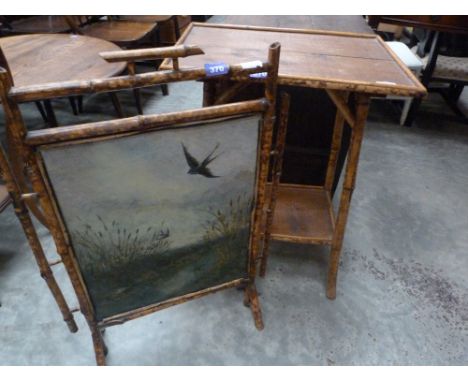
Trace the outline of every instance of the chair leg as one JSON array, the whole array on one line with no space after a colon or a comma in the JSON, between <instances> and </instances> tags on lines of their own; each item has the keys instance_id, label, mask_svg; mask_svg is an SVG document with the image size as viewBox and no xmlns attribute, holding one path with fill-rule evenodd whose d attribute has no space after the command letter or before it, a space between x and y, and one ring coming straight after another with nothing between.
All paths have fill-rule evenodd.
<instances>
[{"instance_id":1,"label":"chair leg","mask_svg":"<svg viewBox=\"0 0 468 382\"><path fill-rule=\"evenodd\" d=\"M76 101L75 97L71 96L67 98L69 98L69 102L71 106L73 113L75 116L78 115L78 110Z\"/></svg>"},{"instance_id":2,"label":"chair leg","mask_svg":"<svg viewBox=\"0 0 468 382\"><path fill-rule=\"evenodd\" d=\"M79 96L77 97L78 111L80 114L83 113L83 96Z\"/></svg>"},{"instance_id":3,"label":"chair leg","mask_svg":"<svg viewBox=\"0 0 468 382\"><path fill-rule=\"evenodd\" d=\"M421 98L414 98L412 102L407 115L406 119L404 123L404 126L409 127L411 127L415 119L420 106L422 101Z\"/></svg>"},{"instance_id":4,"label":"chair leg","mask_svg":"<svg viewBox=\"0 0 468 382\"><path fill-rule=\"evenodd\" d=\"M53 109L50 100L45 100L44 103L44 105L47 117L48 123L50 127L57 127L58 125L58 123Z\"/></svg>"},{"instance_id":5,"label":"chair leg","mask_svg":"<svg viewBox=\"0 0 468 382\"><path fill-rule=\"evenodd\" d=\"M244 304L249 306L252 312L255 323L256 328L259 330L263 330L264 326L263 322L262 315L259 303L258 294L256 289L255 284L251 283L246 286L244 298Z\"/></svg>"},{"instance_id":6,"label":"chair leg","mask_svg":"<svg viewBox=\"0 0 468 382\"><path fill-rule=\"evenodd\" d=\"M117 114L118 117L120 118L124 118L124 114L119 100L116 93L112 92L108 94L110 97Z\"/></svg>"},{"instance_id":7,"label":"chair leg","mask_svg":"<svg viewBox=\"0 0 468 382\"><path fill-rule=\"evenodd\" d=\"M46 114L43 107L41 102L39 101L35 101L35 104L45 123L48 123L47 115Z\"/></svg>"},{"instance_id":8,"label":"chair leg","mask_svg":"<svg viewBox=\"0 0 468 382\"><path fill-rule=\"evenodd\" d=\"M139 115L143 115L143 111L141 101L141 96L140 89L136 88L132 90L134 91L133 92L136 104L137 111Z\"/></svg>"}]
</instances>

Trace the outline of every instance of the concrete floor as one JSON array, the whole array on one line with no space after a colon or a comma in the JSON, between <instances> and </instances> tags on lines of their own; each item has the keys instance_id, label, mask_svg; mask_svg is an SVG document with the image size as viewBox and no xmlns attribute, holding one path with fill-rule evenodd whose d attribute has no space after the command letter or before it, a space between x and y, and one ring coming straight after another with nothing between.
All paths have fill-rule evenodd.
<instances>
[{"instance_id":1,"label":"concrete floor","mask_svg":"<svg viewBox=\"0 0 468 382\"><path fill-rule=\"evenodd\" d=\"M468 170L468 127L455 121L437 95L425 103L415 128L405 128L398 125L398 113L386 102L373 102L363 145L358 178L345 238L336 301L329 301L325 296L327 248L274 243L267 277L257 281L265 325L264 332L256 330L249 310L243 306L241 291L228 290L147 316L107 330L105 337L110 350L107 359L109 365L459 365L468 363ZM69 333L39 272L13 210L10 206L0 218L0 365L94 365L95 361L89 330L81 314L75 314L80 330L75 334ZM162 97L160 90L143 90L146 113L200 106L202 89L199 83L172 84L169 97ZM66 101L55 102L60 123L103 119L114 115L107 96L96 96L85 100L85 114L74 118ZM63 269L54 271L72 306L77 306L70 285ZM37 128L43 126L35 107L26 104L24 111L28 125ZM48 255L53 260L56 256L50 235L38 225L41 238ZM121 99L129 113L134 113L132 96L124 94Z\"/></svg>"}]
</instances>

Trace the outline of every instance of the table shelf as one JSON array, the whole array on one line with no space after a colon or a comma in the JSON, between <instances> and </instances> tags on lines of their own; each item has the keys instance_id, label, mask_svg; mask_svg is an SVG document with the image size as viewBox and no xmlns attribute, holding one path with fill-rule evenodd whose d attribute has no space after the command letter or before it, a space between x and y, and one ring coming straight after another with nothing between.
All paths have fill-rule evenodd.
<instances>
[{"instance_id":1,"label":"table shelf","mask_svg":"<svg viewBox=\"0 0 468 382\"><path fill-rule=\"evenodd\" d=\"M275 240L304 243L307 244L331 244L335 227L335 219L331 200L330 193L320 186L315 186L292 184L280 184L278 188L278 193L272 226L271 227L271 238ZM267 187L267 197L269 198L271 183Z\"/></svg>"}]
</instances>

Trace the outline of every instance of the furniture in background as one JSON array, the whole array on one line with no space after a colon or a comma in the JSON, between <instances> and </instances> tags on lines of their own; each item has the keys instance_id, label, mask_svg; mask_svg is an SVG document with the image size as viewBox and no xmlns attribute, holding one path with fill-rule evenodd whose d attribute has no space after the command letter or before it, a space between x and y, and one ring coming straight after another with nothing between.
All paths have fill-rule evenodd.
<instances>
[{"instance_id":1,"label":"furniture in background","mask_svg":"<svg viewBox=\"0 0 468 382\"><path fill-rule=\"evenodd\" d=\"M466 39L465 37L468 32L468 16L458 16L454 15L438 16L382 16L369 16L369 24L375 28L381 23L401 25L416 28L423 28L429 31L427 42L430 46L430 50L427 58L427 61L422 73L421 80L422 84L427 87L429 91L434 91L440 93L457 116L467 123L468 119L458 107L457 102L465 86L468 82L468 53L466 48L464 52L447 55L440 51L443 37L454 36L460 36L466 47ZM418 99L413 102L409 111L405 124L407 126L411 126L415 119L422 100ZM432 85L446 84L446 87L434 86ZM418 49L418 52L424 53L424 49Z\"/></svg>"},{"instance_id":2,"label":"furniture in background","mask_svg":"<svg viewBox=\"0 0 468 382\"><path fill-rule=\"evenodd\" d=\"M391 95L419 97L426 93L425 89L410 71L389 48L380 37L373 34L360 34L279 28L192 23L179 41L180 44L196 44L206 53L202 56L192 56L183 61L181 69L200 66L208 62L222 62L228 64L241 61L249 62L261 56L269 41L278 41L283 45L278 80L280 89L312 88L326 93L337 109L328 158L325 178L320 185L291 184L283 179L287 169L284 169L279 187L271 192L271 204L266 211L266 222L272 219L271 230L265 228L265 240L260 275L264 275L267 263L269 238L286 241L331 246L327 287L327 298L334 299L336 295L336 281L339 261L351 199L356 179L358 161L369 104L369 98L374 95ZM242 99L253 92L242 83L228 87L206 80L204 86L204 105L221 104L231 99ZM350 145L344 154L348 157L338 211L334 213L332 206L332 193L339 153L341 148L343 129L346 123L351 127ZM295 133L295 100L293 91L288 126L288 134ZM322 105L308 104L309 108L319 115ZM314 123L313 119L307 120L301 115L301 123L308 126ZM161 67L168 68L171 64L171 60L165 60ZM279 174L277 169L272 175L273 179Z\"/></svg>"},{"instance_id":3,"label":"furniture in background","mask_svg":"<svg viewBox=\"0 0 468 382\"><path fill-rule=\"evenodd\" d=\"M108 63L99 56L99 52L118 49L116 45L110 42L92 37L63 34L35 34L33 35L25 35L5 37L0 39L0 47L9 65L14 84L18 86L25 86L70 80L88 80L96 78L108 78L122 73L126 67L125 63ZM57 126L58 123L50 101L45 99L44 104L48 122L50 126ZM111 93L110 97L118 114L123 115L122 109L115 93Z\"/></svg>"},{"instance_id":4,"label":"furniture in background","mask_svg":"<svg viewBox=\"0 0 468 382\"><path fill-rule=\"evenodd\" d=\"M0 16L0 20L2 24L1 30L2 34L7 35L47 33L65 33L70 31L70 28L64 16L56 16L58 15L47 16L41 15L43 16L34 16L28 17L28 16L16 19L10 21L7 16Z\"/></svg>"},{"instance_id":5,"label":"furniture in background","mask_svg":"<svg viewBox=\"0 0 468 382\"><path fill-rule=\"evenodd\" d=\"M179 72L178 65L166 72L157 71L102 80L57 82L53 84L13 87L6 71L0 71L1 97L5 111L9 144L27 166L27 175L34 192L26 194L19 186L20 199L36 199L44 212L59 255L68 274L91 332L97 364L104 365L107 350L103 337L103 329L227 288L236 287L244 289L244 303L251 308L257 330L263 330L263 322L255 285L256 267L260 249L262 223L269 161L273 157L272 138L276 114L276 95L280 44L269 44L267 60L248 68L235 64L216 78L222 81L233 79L264 84L264 93L258 99L173 113L143 116L47 129L28 131L22 121L18 103L59 96L75 96L100 91L106 92L154 85L172 81L204 80L210 71L200 66ZM192 45L158 49L109 52L104 55L114 61L170 57L178 63L179 58L204 53L200 48ZM288 96L282 96L280 120L285 121L288 110ZM142 173L146 182L135 195L135 185ZM267 72L266 79L254 79L250 75ZM279 124L279 136L284 136L285 124ZM107 203L111 200L120 207L109 209ZM35 231L26 233L32 244ZM67 309L68 314L79 309Z\"/></svg>"},{"instance_id":6,"label":"furniture in background","mask_svg":"<svg viewBox=\"0 0 468 382\"><path fill-rule=\"evenodd\" d=\"M147 22L115 19L109 16L104 20L97 20L93 22L82 22L81 17L75 16L66 16L66 20L74 34L93 37L111 42L125 49L135 48L150 43L151 46L157 46L158 42L156 38L156 33L158 26L158 22ZM143 114L143 109L139 89L133 89L137 110L139 114ZM130 74L136 74L136 69L135 64L127 65L127 69ZM166 84L162 84L161 88L164 95L168 95L168 89Z\"/></svg>"},{"instance_id":7,"label":"furniture in background","mask_svg":"<svg viewBox=\"0 0 468 382\"><path fill-rule=\"evenodd\" d=\"M395 54L411 71L418 79L423 67L423 63L404 43L397 41L388 41L386 43ZM410 97L406 97L390 96L386 99L399 100L403 100L403 106L402 111L400 117L400 125L404 125L413 100L414 99Z\"/></svg>"},{"instance_id":8,"label":"furniture in background","mask_svg":"<svg viewBox=\"0 0 468 382\"><path fill-rule=\"evenodd\" d=\"M108 78L120 74L125 70L126 64L122 62L108 63L99 56L99 52L119 49L116 45L106 41L89 37L64 34L37 34L5 37L0 39L0 49L8 61L10 72L5 72L10 78L11 86L25 87L70 80L87 81L97 78ZM24 171L25 165L20 156L13 152L13 146L8 146L10 160L16 174L17 180L23 192L28 194L30 186L25 178ZM44 102L48 120L51 126L57 126L57 121L51 105L51 100L57 97L49 97L45 96L41 99L34 100L35 103ZM26 200L27 205L42 224L47 225L46 219L35 203L30 200ZM123 114L115 92L111 92L110 97L119 115ZM14 139L7 136L8 140Z\"/></svg>"},{"instance_id":9,"label":"furniture in background","mask_svg":"<svg viewBox=\"0 0 468 382\"><path fill-rule=\"evenodd\" d=\"M122 15L118 16L119 20L124 20L140 22L154 23L158 23L158 44L162 46L169 46L174 45L191 21L191 16L171 15Z\"/></svg>"}]
</instances>

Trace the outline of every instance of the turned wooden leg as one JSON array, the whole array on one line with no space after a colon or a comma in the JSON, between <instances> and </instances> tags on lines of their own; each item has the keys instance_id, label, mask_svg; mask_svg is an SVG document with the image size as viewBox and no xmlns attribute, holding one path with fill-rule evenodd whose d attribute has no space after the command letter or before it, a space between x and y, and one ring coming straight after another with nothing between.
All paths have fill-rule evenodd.
<instances>
[{"instance_id":1,"label":"turned wooden leg","mask_svg":"<svg viewBox=\"0 0 468 382\"><path fill-rule=\"evenodd\" d=\"M326 294L329 299L336 299L336 293L337 274L342 246L351 199L356 179L359 157L365 124L367 117L369 106L369 97L365 95L357 95L356 113L348 155L345 177L343 184L343 190L341 194L340 203L335 226L335 230L332 241L327 282L327 290Z\"/></svg>"},{"instance_id":2,"label":"turned wooden leg","mask_svg":"<svg viewBox=\"0 0 468 382\"><path fill-rule=\"evenodd\" d=\"M116 93L112 92L110 93L109 93L111 100L116 111L118 117L120 118L124 118L124 114L119 100Z\"/></svg>"},{"instance_id":3,"label":"turned wooden leg","mask_svg":"<svg viewBox=\"0 0 468 382\"><path fill-rule=\"evenodd\" d=\"M71 96L67 98L69 98L69 102L72 108L73 113L74 115L78 115L78 110L76 101L75 97Z\"/></svg>"},{"instance_id":4,"label":"turned wooden leg","mask_svg":"<svg viewBox=\"0 0 468 382\"><path fill-rule=\"evenodd\" d=\"M51 104L51 101L49 100L45 100L44 103L44 105L47 117L48 123L50 127L56 127L59 125L58 124L55 113Z\"/></svg>"},{"instance_id":5,"label":"turned wooden leg","mask_svg":"<svg viewBox=\"0 0 468 382\"><path fill-rule=\"evenodd\" d=\"M143 115L143 112L141 100L141 96L140 89L133 89L134 96L136 104L137 111L139 115Z\"/></svg>"},{"instance_id":6,"label":"turned wooden leg","mask_svg":"<svg viewBox=\"0 0 468 382\"><path fill-rule=\"evenodd\" d=\"M83 96L79 96L77 97L78 111L79 113L83 113Z\"/></svg>"},{"instance_id":7,"label":"turned wooden leg","mask_svg":"<svg viewBox=\"0 0 468 382\"><path fill-rule=\"evenodd\" d=\"M247 297L244 300L244 305L247 299L252 312L256 328L259 330L263 330L264 326L259 302L258 295L256 288L254 284L249 284L246 288L246 293Z\"/></svg>"},{"instance_id":8,"label":"turned wooden leg","mask_svg":"<svg viewBox=\"0 0 468 382\"><path fill-rule=\"evenodd\" d=\"M40 113L42 118L45 123L48 123L47 116L45 112L41 102L39 101L35 101L35 104L37 108Z\"/></svg>"}]
</instances>

